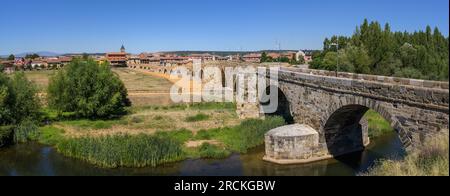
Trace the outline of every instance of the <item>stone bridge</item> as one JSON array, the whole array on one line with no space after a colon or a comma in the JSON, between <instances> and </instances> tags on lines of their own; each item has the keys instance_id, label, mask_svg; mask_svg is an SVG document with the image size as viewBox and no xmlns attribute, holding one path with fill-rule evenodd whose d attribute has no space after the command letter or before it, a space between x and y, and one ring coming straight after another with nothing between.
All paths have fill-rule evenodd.
<instances>
[{"instance_id":1,"label":"stone bridge","mask_svg":"<svg viewBox=\"0 0 450 196\"><path fill-rule=\"evenodd\" d=\"M282 115L288 123L302 125L298 127L289 127L294 130L299 127L308 129L306 137L303 136L303 132L294 132L292 137L288 131L281 134L275 133L266 137L266 160L281 163L298 163L329 158L361 150L369 143L368 133L368 123L363 117L367 111L371 109L377 112L388 121L398 134L400 139L407 150L412 149L422 143L426 137L448 131L449 127L449 82L430 81L348 73L338 73L319 70L288 68L280 68L278 79L278 98L279 102L277 112L269 114L260 113L260 106L265 103L251 104L238 104L238 115L242 118L256 118L266 115ZM129 67L133 68L168 74L172 73L173 67L147 67ZM299 149L294 149L305 145L305 141L307 147ZM316 134L311 135L313 129Z\"/></svg>"},{"instance_id":2,"label":"stone bridge","mask_svg":"<svg viewBox=\"0 0 450 196\"><path fill-rule=\"evenodd\" d=\"M300 138L276 135L266 136L266 160L282 163L288 163L292 160L299 162L333 157L356 151L361 150L368 144L367 127L367 122L363 117L366 112L371 109L377 112L388 121L398 134L405 148L408 149L421 144L425 137L449 130L449 83L379 76L332 72L306 69L282 68L279 73L279 102L277 112L268 115L282 115L289 123L307 125L317 132L317 141L310 141L314 144L306 149L294 149L305 142ZM258 114L259 108L242 105L238 107L240 114Z\"/></svg>"}]
</instances>

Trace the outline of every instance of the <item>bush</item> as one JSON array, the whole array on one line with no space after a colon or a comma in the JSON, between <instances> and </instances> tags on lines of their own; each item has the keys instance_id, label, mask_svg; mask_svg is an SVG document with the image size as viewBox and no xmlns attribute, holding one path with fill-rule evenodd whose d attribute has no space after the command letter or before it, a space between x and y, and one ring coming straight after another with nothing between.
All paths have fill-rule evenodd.
<instances>
[{"instance_id":1,"label":"bush","mask_svg":"<svg viewBox=\"0 0 450 196\"><path fill-rule=\"evenodd\" d=\"M14 133L14 142L17 143L24 143L30 140L34 140L38 139L39 135L39 128L34 121L28 119L21 122L21 124L15 128Z\"/></svg>"},{"instance_id":2,"label":"bush","mask_svg":"<svg viewBox=\"0 0 450 196\"><path fill-rule=\"evenodd\" d=\"M39 116L40 106L39 99L37 95L37 91L35 86L32 82L28 81L23 72L16 72L11 80L0 72L0 125L5 125L18 124L26 119L35 119L36 121Z\"/></svg>"},{"instance_id":3,"label":"bush","mask_svg":"<svg viewBox=\"0 0 450 196\"><path fill-rule=\"evenodd\" d=\"M48 89L48 102L50 107L58 111L59 115L65 112L74 112L79 117L95 119L96 118L111 118L126 113L125 107L132 105L127 97L127 91L123 83L116 74L112 72L108 64L99 64L92 59L81 59L79 58L74 60L67 66L50 79L50 83Z\"/></svg>"}]
</instances>

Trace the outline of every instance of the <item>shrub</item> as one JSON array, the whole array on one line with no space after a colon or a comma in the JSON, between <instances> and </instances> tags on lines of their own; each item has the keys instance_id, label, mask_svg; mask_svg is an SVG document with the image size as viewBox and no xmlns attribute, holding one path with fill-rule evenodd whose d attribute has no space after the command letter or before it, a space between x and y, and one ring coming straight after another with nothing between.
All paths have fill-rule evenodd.
<instances>
[{"instance_id":1,"label":"shrub","mask_svg":"<svg viewBox=\"0 0 450 196\"><path fill-rule=\"evenodd\" d=\"M123 83L116 74L112 72L108 64L99 64L92 59L82 59L78 58L73 60L70 64L51 78L48 89L48 102L50 107L57 110L60 114L63 112L75 112L78 117L91 118L110 118L118 115L122 115L126 112L125 107L132 105L127 97L127 91Z\"/></svg>"}]
</instances>

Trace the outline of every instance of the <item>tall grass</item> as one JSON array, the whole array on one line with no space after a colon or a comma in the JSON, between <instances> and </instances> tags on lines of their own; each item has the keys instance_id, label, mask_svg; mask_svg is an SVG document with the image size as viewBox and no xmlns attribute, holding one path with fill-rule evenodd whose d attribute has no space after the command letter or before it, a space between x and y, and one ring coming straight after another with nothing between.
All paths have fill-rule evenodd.
<instances>
[{"instance_id":1,"label":"tall grass","mask_svg":"<svg viewBox=\"0 0 450 196\"><path fill-rule=\"evenodd\" d=\"M379 162L372 168L366 173L361 175L374 176L449 176L449 137L448 133L433 138L429 138L422 147L418 148L417 150L406 156L404 160L397 161L389 160L383 160Z\"/></svg>"},{"instance_id":2,"label":"tall grass","mask_svg":"<svg viewBox=\"0 0 450 196\"><path fill-rule=\"evenodd\" d=\"M24 143L30 140L35 140L39 137L39 133L40 134L38 125L33 121L28 119L27 119L23 121L14 129L14 142L17 143Z\"/></svg>"},{"instance_id":3,"label":"tall grass","mask_svg":"<svg viewBox=\"0 0 450 196\"><path fill-rule=\"evenodd\" d=\"M179 161L188 158L223 158L228 156L233 152L245 153L249 149L264 143L264 136L267 131L285 124L284 119L280 117L268 117L264 120L259 119L247 120L237 126L201 131L194 136L192 131L183 129L174 131L163 131L150 135L141 134L132 136L128 135L120 135L96 137L69 138L63 135L65 131L51 126L40 127L39 143L55 146L58 151L66 156L83 160L101 167L111 168L124 167L138 167L155 166L165 163ZM206 143L199 147L194 149L188 149L183 145L188 141L203 140L207 139L215 140L222 145L214 145Z\"/></svg>"},{"instance_id":4,"label":"tall grass","mask_svg":"<svg viewBox=\"0 0 450 196\"><path fill-rule=\"evenodd\" d=\"M57 150L67 156L77 158L102 167L112 168L121 167L138 167L155 166L159 164L182 160L185 156L182 150L182 144L179 142L170 138L165 138L156 136L142 135L131 136L127 135L119 135L96 138L81 138L64 140L57 145Z\"/></svg>"},{"instance_id":5,"label":"tall grass","mask_svg":"<svg viewBox=\"0 0 450 196\"><path fill-rule=\"evenodd\" d=\"M196 139L207 139L205 140L214 139L223 142L227 148L233 151L241 153L246 153L249 149L264 144L264 135L272 129L282 126L286 124L282 117L268 117L264 120L256 119L247 120L243 122L239 125L234 127L230 127L214 129L210 130L202 130L196 135Z\"/></svg>"}]
</instances>

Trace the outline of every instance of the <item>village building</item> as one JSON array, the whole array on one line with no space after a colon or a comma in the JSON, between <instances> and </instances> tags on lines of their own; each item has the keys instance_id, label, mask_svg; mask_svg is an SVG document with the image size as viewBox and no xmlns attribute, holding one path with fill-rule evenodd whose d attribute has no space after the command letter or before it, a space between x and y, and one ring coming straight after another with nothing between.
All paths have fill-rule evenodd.
<instances>
[{"instance_id":1,"label":"village building","mask_svg":"<svg viewBox=\"0 0 450 196\"><path fill-rule=\"evenodd\" d=\"M60 57L54 58L49 58L45 59L45 61L47 64L47 68L50 69L58 69L62 68L67 65L72 61L72 57L69 57L64 56Z\"/></svg>"},{"instance_id":2,"label":"village building","mask_svg":"<svg viewBox=\"0 0 450 196\"><path fill-rule=\"evenodd\" d=\"M215 61L217 56L206 53L207 54L192 54L187 57L191 60L195 60L210 61Z\"/></svg>"},{"instance_id":3,"label":"village building","mask_svg":"<svg viewBox=\"0 0 450 196\"><path fill-rule=\"evenodd\" d=\"M172 66L178 66L188 64L190 61L188 57L184 57L173 55L174 56L169 56L161 57L160 60L160 65L163 66L169 67Z\"/></svg>"},{"instance_id":4,"label":"village building","mask_svg":"<svg viewBox=\"0 0 450 196\"><path fill-rule=\"evenodd\" d=\"M1 61L0 63L3 67L4 70L3 71L8 74L13 73L16 69L15 65L14 64L14 60L4 60L6 61Z\"/></svg>"},{"instance_id":5,"label":"village building","mask_svg":"<svg viewBox=\"0 0 450 196\"><path fill-rule=\"evenodd\" d=\"M106 59L110 64L112 66L123 67L127 66L127 54L125 50L125 47L122 45L120 52L114 52L106 53Z\"/></svg>"},{"instance_id":6,"label":"village building","mask_svg":"<svg viewBox=\"0 0 450 196\"><path fill-rule=\"evenodd\" d=\"M41 59L34 59L36 60L32 60L30 66L31 64L31 68L34 69L40 70L43 69L47 68L48 66L47 62Z\"/></svg>"},{"instance_id":7,"label":"village building","mask_svg":"<svg viewBox=\"0 0 450 196\"><path fill-rule=\"evenodd\" d=\"M302 56L306 64L307 63L312 61L312 56L310 52L307 53L303 51L298 51L296 54L296 58L298 62Z\"/></svg>"},{"instance_id":8,"label":"village building","mask_svg":"<svg viewBox=\"0 0 450 196\"><path fill-rule=\"evenodd\" d=\"M253 53L249 54L245 55L244 54L243 59L245 62L258 63L261 61L261 56L263 56L259 53Z\"/></svg>"}]
</instances>

